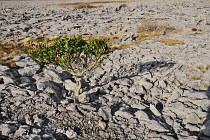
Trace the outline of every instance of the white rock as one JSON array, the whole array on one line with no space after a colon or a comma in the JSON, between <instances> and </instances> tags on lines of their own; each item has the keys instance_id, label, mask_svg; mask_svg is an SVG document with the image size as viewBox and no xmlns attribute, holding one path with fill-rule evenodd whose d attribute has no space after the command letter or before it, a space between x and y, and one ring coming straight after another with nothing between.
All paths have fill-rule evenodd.
<instances>
[{"instance_id":1,"label":"white rock","mask_svg":"<svg viewBox=\"0 0 210 140\"><path fill-rule=\"evenodd\" d=\"M49 69L44 69L44 71L43 71L45 75L45 76L49 81L53 81L57 83L63 83L63 82L59 74L59 72L58 74L55 70Z\"/></svg>"},{"instance_id":2,"label":"white rock","mask_svg":"<svg viewBox=\"0 0 210 140\"><path fill-rule=\"evenodd\" d=\"M9 67L8 66L4 66L0 64L0 71L4 71L9 70Z\"/></svg>"},{"instance_id":3,"label":"white rock","mask_svg":"<svg viewBox=\"0 0 210 140\"><path fill-rule=\"evenodd\" d=\"M21 125L15 133L15 136L21 136L25 134L26 135L29 131L30 127L26 125L22 125L22 127Z\"/></svg>"},{"instance_id":4,"label":"white rock","mask_svg":"<svg viewBox=\"0 0 210 140\"><path fill-rule=\"evenodd\" d=\"M112 117L111 112L111 110L109 106L103 106L105 107L100 107L98 111L99 116L101 116L104 120L108 120Z\"/></svg>"},{"instance_id":5,"label":"white rock","mask_svg":"<svg viewBox=\"0 0 210 140\"><path fill-rule=\"evenodd\" d=\"M99 121L98 126L102 128L104 130L106 127L107 126L105 122L101 121Z\"/></svg>"},{"instance_id":6,"label":"white rock","mask_svg":"<svg viewBox=\"0 0 210 140\"><path fill-rule=\"evenodd\" d=\"M73 111L77 110L76 109L75 105L68 105L70 106L66 106L66 110Z\"/></svg>"},{"instance_id":7,"label":"white rock","mask_svg":"<svg viewBox=\"0 0 210 140\"><path fill-rule=\"evenodd\" d=\"M32 133L37 134L39 134L42 130L41 129L33 128L32 131Z\"/></svg>"},{"instance_id":8,"label":"white rock","mask_svg":"<svg viewBox=\"0 0 210 140\"><path fill-rule=\"evenodd\" d=\"M75 138L77 135L77 133L72 130L67 130L66 132L66 136L70 139Z\"/></svg>"},{"instance_id":9,"label":"white rock","mask_svg":"<svg viewBox=\"0 0 210 140\"><path fill-rule=\"evenodd\" d=\"M151 122L145 122L146 126L150 129L154 131L161 132L167 132L170 130L165 129L161 124L154 120L149 121Z\"/></svg>"},{"instance_id":10,"label":"white rock","mask_svg":"<svg viewBox=\"0 0 210 140\"><path fill-rule=\"evenodd\" d=\"M26 124L31 125L32 127L33 123L31 118L28 114L25 116L25 120Z\"/></svg>"},{"instance_id":11,"label":"white rock","mask_svg":"<svg viewBox=\"0 0 210 140\"><path fill-rule=\"evenodd\" d=\"M195 125L190 124L186 124L185 127L185 128L191 130L189 131L194 131L195 133L195 131L199 132L200 130L200 128Z\"/></svg>"},{"instance_id":12,"label":"white rock","mask_svg":"<svg viewBox=\"0 0 210 140\"><path fill-rule=\"evenodd\" d=\"M36 134L30 134L29 136L29 140L41 140L41 136Z\"/></svg>"},{"instance_id":13,"label":"white rock","mask_svg":"<svg viewBox=\"0 0 210 140\"><path fill-rule=\"evenodd\" d=\"M120 116L124 118L129 119L133 117L134 116L125 110L128 110L122 107L117 111L115 113L116 116Z\"/></svg>"},{"instance_id":14,"label":"white rock","mask_svg":"<svg viewBox=\"0 0 210 140\"><path fill-rule=\"evenodd\" d=\"M150 109L153 113L155 115L159 117L162 115L160 113L153 104L150 104Z\"/></svg>"},{"instance_id":15,"label":"white rock","mask_svg":"<svg viewBox=\"0 0 210 140\"><path fill-rule=\"evenodd\" d=\"M7 76L0 76L0 78L3 78L4 84L14 83L12 78L11 78Z\"/></svg>"},{"instance_id":16,"label":"white rock","mask_svg":"<svg viewBox=\"0 0 210 140\"><path fill-rule=\"evenodd\" d=\"M166 104L170 103L175 100L179 98L180 97L180 93L175 90L175 92L174 90L171 96L169 96L169 97L166 103Z\"/></svg>"},{"instance_id":17,"label":"white rock","mask_svg":"<svg viewBox=\"0 0 210 140\"><path fill-rule=\"evenodd\" d=\"M76 87L77 87L76 83L72 82L72 80L65 80L64 85L66 90L71 91L75 91Z\"/></svg>"},{"instance_id":18,"label":"white rock","mask_svg":"<svg viewBox=\"0 0 210 140\"><path fill-rule=\"evenodd\" d=\"M78 96L78 98L79 102L84 103L86 103L90 102L90 94L86 93L88 92L84 92Z\"/></svg>"},{"instance_id":19,"label":"white rock","mask_svg":"<svg viewBox=\"0 0 210 140\"><path fill-rule=\"evenodd\" d=\"M201 122L201 121L197 114L192 112L193 113L187 114L186 119L187 122L193 124L200 124Z\"/></svg>"},{"instance_id":20,"label":"white rock","mask_svg":"<svg viewBox=\"0 0 210 140\"><path fill-rule=\"evenodd\" d=\"M146 105L138 104L132 104L131 106L132 108L136 108L140 110L142 110L146 108L147 106Z\"/></svg>"},{"instance_id":21,"label":"white rock","mask_svg":"<svg viewBox=\"0 0 210 140\"><path fill-rule=\"evenodd\" d=\"M14 133L17 129L18 128L14 125L6 124L1 124L2 135L7 136L12 133Z\"/></svg>"},{"instance_id":22,"label":"white rock","mask_svg":"<svg viewBox=\"0 0 210 140\"><path fill-rule=\"evenodd\" d=\"M135 111L135 116L139 121L140 122L145 121L149 122L150 120L147 114L143 111L137 111L136 113Z\"/></svg>"},{"instance_id":23,"label":"white rock","mask_svg":"<svg viewBox=\"0 0 210 140\"><path fill-rule=\"evenodd\" d=\"M44 134L43 137L45 139L56 140L53 136L52 134Z\"/></svg>"}]
</instances>

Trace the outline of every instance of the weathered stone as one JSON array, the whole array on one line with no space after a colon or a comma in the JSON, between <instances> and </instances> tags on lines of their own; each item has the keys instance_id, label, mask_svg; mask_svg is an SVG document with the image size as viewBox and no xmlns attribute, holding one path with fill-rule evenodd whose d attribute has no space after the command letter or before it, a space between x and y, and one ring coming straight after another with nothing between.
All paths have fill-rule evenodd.
<instances>
[{"instance_id":1,"label":"weathered stone","mask_svg":"<svg viewBox=\"0 0 210 140\"><path fill-rule=\"evenodd\" d=\"M61 100L60 103L63 105L67 105L71 102L70 101L69 99L63 99L65 100Z\"/></svg>"},{"instance_id":2,"label":"weathered stone","mask_svg":"<svg viewBox=\"0 0 210 140\"><path fill-rule=\"evenodd\" d=\"M52 81L58 83L63 83L61 78L59 74L59 72L58 74L55 70L49 69L44 69L44 71L43 71L47 80Z\"/></svg>"},{"instance_id":3,"label":"weathered stone","mask_svg":"<svg viewBox=\"0 0 210 140\"><path fill-rule=\"evenodd\" d=\"M150 129L154 131L161 132L167 132L170 130L165 129L161 124L154 120L150 120L150 122L146 122L146 126ZM144 122L143 121L143 123L144 123Z\"/></svg>"},{"instance_id":4,"label":"weathered stone","mask_svg":"<svg viewBox=\"0 0 210 140\"><path fill-rule=\"evenodd\" d=\"M66 110L66 108L64 107L58 107L58 111L61 112L65 112Z\"/></svg>"},{"instance_id":5,"label":"weathered stone","mask_svg":"<svg viewBox=\"0 0 210 140\"><path fill-rule=\"evenodd\" d=\"M67 130L66 132L66 136L70 139L75 138L77 135L77 133L72 130Z\"/></svg>"},{"instance_id":6,"label":"weathered stone","mask_svg":"<svg viewBox=\"0 0 210 140\"><path fill-rule=\"evenodd\" d=\"M88 104L85 104L78 106L86 110L92 111L96 111L96 108L95 108Z\"/></svg>"},{"instance_id":7,"label":"weathered stone","mask_svg":"<svg viewBox=\"0 0 210 140\"><path fill-rule=\"evenodd\" d=\"M134 116L132 114L128 112L130 110L122 107L117 111L116 110L115 115L117 115L122 117L128 119L132 118Z\"/></svg>"},{"instance_id":8,"label":"weathered stone","mask_svg":"<svg viewBox=\"0 0 210 140\"><path fill-rule=\"evenodd\" d=\"M42 125L44 121L40 118L39 119L38 115L33 115L33 119L34 125L39 126L37 127L42 127Z\"/></svg>"},{"instance_id":9,"label":"weathered stone","mask_svg":"<svg viewBox=\"0 0 210 140\"><path fill-rule=\"evenodd\" d=\"M35 75L38 70L40 70L40 66L38 65L33 65L31 66L30 66L18 69L18 73L22 76L31 76Z\"/></svg>"},{"instance_id":10,"label":"weathered stone","mask_svg":"<svg viewBox=\"0 0 210 140\"><path fill-rule=\"evenodd\" d=\"M155 115L159 117L162 115L160 113L153 104L150 104L150 109L153 113Z\"/></svg>"},{"instance_id":11,"label":"weathered stone","mask_svg":"<svg viewBox=\"0 0 210 140\"><path fill-rule=\"evenodd\" d=\"M103 131L107 126L107 124L105 122L101 121L99 121L98 126L102 128Z\"/></svg>"},{"instance_id":12,"label":"weathered stone","mask_svg":"<svg viewBox=\"0 0 210 140\"><path fill-rule=\"evenodd\" d=\"M9 134L14 133L17 129L18 128L14 125L10 124L1 124L1 129L3 137L4 136L8 136Z\"/></svg>"},{"instance_id":13,"label":"weathered stone","mask_svg":"<svg viewBox=\"0 0 210 140\"><path fill-rule=\"evenodd\" d=\"M23 83L30 83L32 81L27 77L20 77L20 82Z\"/></svg>"},{"instance_id":14,"label":"weathered stone","mask_svg":"<svg viewBox=\"0 0 210 140\"><path fill-rule=\"evenodd\" d=\"M105 107L100 107L98 111L99 116L100 116L105 120L110 120L112 116L111 114L111 110L109 106L103 106Z\"/></svg>"},{"instance_id":15,"label":"weathered stone","mask_svg":"<svg viewBox=\"0 0 210 140\"><path fill-rule=\"evenodd\" d=\"M37 134L39 134L41 131L41 129L33 128L32 131L32 133Z\"/></svg>"},{"instance_id":16,"label":"weathered stone","mask_svg":"<svg viewBox=\"0 0 210 140\"><path fill-rule=\"evenodd\" d=\"M4 83L5 84L14 83L13 79L7 76L0 76L0 77Z\"/></svg>"},{"instance_id":17,"label":"weathered stone","mask_svg":"<svg viewBox=\"0 0 210 140\"><path fill-rule=\"evenodd\" d=\"M36 134L30 134L29 139L30 140L41 140L41 136Z\"/></svg>"},{"instance_id":18,"label":"weathered stone","mask_svg":"<svg viewBox=\"0 0 210 140\"><path fill-rule=\"evenodd\" d=\"M31 65L35 64L34 63L24 60L19 61L15 62L17 66L21 67L25 67Z\"/></svg>"},{"instance_id":19,"label":"weathered stone","mask_svg":"<svg viewBox=\"0 0 210 140\"><path fill-rule=\"evenodd\" d=\"M190 124L186 124L185 127L186 128L190 130L191 131L195 132L199 132L200 130L200 128L195 125L193 125L189 123Z\"/></svg>"},{"instance_id":20,"label":"weathered stone","mask_svg":"<svg viewBox=\"0 0 210 140\"><path fill-rule=\"evenodd\" d=\"M8 66L4 66L0 64L0 71L4 71L9 70L9 67Z\"/></svg>"},{"instance_id":21,"label":"weathered stone","mask_svg":"<svg viewBox=\"0 0 210 140\"><path fill-rule=\"evenodd\" d=\"M139 122L146 121L149 122L147 121L151 121L150 120L147 114L143 111L138 111L135 113L135 117L139 120Z\"/></svg>"},{"instance_id":22,"label":"weathered stone","mask_svg":"<svg viewBox=\"0 0 210 140\"><path fill-rule=\"evenodd\" d=\"M53 136L52 134L44 134L42 137L45 139L56 140Z\"/></svg>"},{"instance_id":23,"label":"weathered stone","mask_svg":"<svg viewBox=\"0 0 210 140\"><path fill-rule=\"evenodd\" d=\"M147 106L142 104L132 104L131 106L132 108L136 108L140 110L144 110Z\"/></svg>"},{"instance_id":24,"label":"weathered stone","mask_svg":"<svg viewBox=\"0 0 210 140\"><path fill-rule=\"evenodd\" d=\"M31 125L32 127L33 123L32 119L28 114L25 116L25 120L26 124Z\"/></svg>"},{"instance_id":25,"label":"weathered stone","mask_svg":"<svg viewBox=\"0 0 210 140\"><path fill-rule=\"evenodd\" d=\"M66 106L66 109L70 111L75 111L76 109L75 105L68 105L70 106Z\"/></svg>"},{"instance_id":26,"label":"weathered stone","mask_svg":"<svg viewBox=\"0 0 210 140\"><path fill-rule=\"evenodd\" d=\"M30 127L26 125L23 125L19 127L17 131L16 131L14 135L17 136L22 136L28 134L28 133L30 129Z\"/></svg>"},{"instance_id":27,"label":"weathered stone","mask_svg":"<svg viewBox=\"0 0 210 140\"><path fill-rule=\"evenodd\" d=\"M149 1L143 1L123 4L117 3L101 3L101 7L84 9L57 7L54 2L49 1L33 2L27 3L19 1L5 1L1 2L0 15L0 29L1 45L16 43L21 47L28 42L17 42L28 36L38 38L37 41L42 40L42 37L50 38L55 35L57 36L81 34L89 36L95 36L99 34L103 36L111 35L111 40L113 40L113 49L122 49L120 50L113 50L101 67L94 70L90 73L86 73L84 77L87 83L83 88L84 96L78 100L82 101L78 103L76 99L69 98L75 89L76 85L71 74L65 71L61 67L46 65L42 70L39 65L34 63L27 55L16 55L12 61L15 61L19 67L13 68L0 65L0 97L1 107L0 120L6 124L13 126L20 126L24 123L31 127L31 131L23 132L19 139L29 139L33 140L48 139L128 139L170 140L179 139L186 140L209 139L208 119L209 105L209 93L208 88L210 84L209 59L209 33L210 29L208 23L209 6L207 1L200 2L196 0L188 2L181 0L178 3L171 1L166 4L158 0L158 4L153 4ZM167 28L168 24L163 24L163 29L154 29L155 31L150 31L156 23L162 27L163 20L169 22L171 27L175 27L179 34L174 34L173 29ZM185 44L178 44L171 46L161 40L168 41L169 37L171 39L183 40ZM7 136L3 135L2 127L0 127L1 134L3 139L14 139L15 130L10 132ZM35 130L38 119L43 119L43 124L40 130ZM141 27L143 22L145 16L148 21L145 26L150 28ZM10 61L10 55L2 58L3 62ZM6 121L13 119L18 119L15 125ZM198 15L204 10L201 17L193 16ZM75 137L71 138L74 132L78 134ZM204 123L202 130L199 135L200 128ZM102 117L102 121L98 123L98 119ZM68 126L72 127L67 131L66 130ZM29 92L24 94L22 90ZM106 131L106 125L110 126ZM134 112L135 116L130 117ZM2 54L7 55L7 51ZM68 85L68 80L72 82ZM156 103L161 103L160 107ZM47 118L42 118L42 114ZM127 113L131 113L124 116L122 116ZM70 103L67 99L71 99Z\"/></svg>"},{"instance_id":28,"label":"weathered stone","mask_svg":"<svg viewBox=\"0 0 210 140\"><path fill-rule=\"evenodd\" d=\"M163 134L162 136L161 134L161 138L165 140L175 140L173 137L169 136Z\"/></svg>"},{"instance_id":29,"label":"weathered stone","mask_svg":"<svg viewBox=\"0 0 210 140\"><path fill-rule=\"evenodd\" d=\"M78 101L82 103L86 103L90 102L91 98L90 99L90 94L89 94L85 92L84 92L78 96Z\"/></svg>"},{"instance_id":30,"label":"weathered stone","mask_svg":"<svg viewBox=\"0 0 210 140\"><path fill-rule=\"evenodd\" d=\"M44 80L46 79L42 79L38 81L37 80L36 85L38 90L40 90L44 91L48 93L55 94L62 92L61 91L60 87L55 83L48 81Z\"/></svg>"},{"instance_id":31,"label":"weathered stone","mask_svg":"<svg viewBox=\"0 0 210 140\"><path fill-rule=\"evenodd\" d=\"M186 121L192 124L199 124L201 121L196 113L190 113L190 114L186 116Z\"/></svg>"},{"instance_id":32,"label":"weathered stone","mask_svg":"<svg viewBox=\"0 0 210 140\"><path fill-rule=\"evenodd\" d=\"M127 86L131 86L133 83L134 82L130 79L126 78L122 79L120 79L119 82L121 85Z\"/></svg>"},{"instance_id":33,"label":"weathered stone","mask_svg":"<svg viewBox=\"0 0 210 140\"><path fill-rule=\"evenodd\" d=\"M172 95L168 98L167 103L167 104L173 101L174 100L178 99L179 98L181 94L179 92L178 93L176 89L175 91L173 91Z\"/></svg>"},{"instance_id":34,"label":"weathered stone","mask_svg":"<svg viewBox=\"0 0 210 140\"><path fill-rule=\"evenodd\" d=\"M65 80L64 85L66 90L72 91L76 91L75 90L77 86L76 83L72 82L72 80Z\"/></svg>"},{"instance_id":35,"label":"weathered stone","mask_svg":"<svg viewBox=\"0 0 210 140\"><path fill-rule=\"evenodd\" d=\"M103 131L99 131L99 135L103 138L106 139L110 136L109 135L107 132Z\"/></svg>"},{"instance_id":36,"label":"weathered stone","mask_svg":"<svg viewBox=\"0 0 210 140\"><path fill-rule=\"evenodd\" d=\"M10 88L9 88L12 94L12 96L16 97L17 96L29 96L29 94L27 90L21 89L17 89L12 87Z\"/></svg>"}]
</instances>

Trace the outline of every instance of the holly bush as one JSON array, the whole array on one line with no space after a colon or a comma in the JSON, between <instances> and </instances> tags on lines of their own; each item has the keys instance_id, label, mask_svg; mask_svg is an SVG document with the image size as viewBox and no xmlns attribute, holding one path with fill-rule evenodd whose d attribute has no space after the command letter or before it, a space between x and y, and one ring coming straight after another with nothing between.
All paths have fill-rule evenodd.
<instances>
[{"instance_id":1,"label":"holly bush","mask_svg":"<svg viewBox=\"0 0 210 140\"><path fill-rule=\"evenodd\" d=\"M73 36L69 38L65 36L66 37L61 37L56 40L49 43L39 42L40 43L35 42L31 42L30 45L33 46L33 49L27 52L30 57L36 62L39 64L51 64L60 66L65 70L69 72L73 75L74 75L76 80L78 83L78 90L80 90L81 86L81 79L86 72L92 70L92 69L97 67L99 64L103 62L105 58L109 55L110 51L110 49L107 44L108 40L102 37L98 39L94 38L88 40L84 40L81 35L76 35L78 36ZM80 91L76 91L76 95L78 95Z\"/></svg>"}]
</instances>

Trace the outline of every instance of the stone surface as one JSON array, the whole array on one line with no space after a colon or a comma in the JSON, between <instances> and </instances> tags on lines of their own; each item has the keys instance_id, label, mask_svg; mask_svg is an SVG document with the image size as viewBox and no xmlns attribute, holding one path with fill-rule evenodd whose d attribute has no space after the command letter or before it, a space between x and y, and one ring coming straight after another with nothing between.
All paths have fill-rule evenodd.
<instances>
[{"instance_id":1,"label":"stone surface","mask_svg":"<svg viewBox=\"0 0 210 140\"><path fill-rule=\"evenodd\" d=\"M104 120L108 120L112 117L111 113L111 110L109 106L105 106L100 108L99 109L98 113Z\"/></svg>"},{"instance_id":2,"label":"stone surface","mask_svg":"<svg viewBox=\"0 0 210 140\"><path fill-rule=\"evenodd\" d=\"M78 97L72 96L76 86L74 77L59 66L46 65L42 67L34 62L25 54L15 55L12 61L16 61L17 68L0 65L0 139L28 139L32 140L47 139L66 139L81 140L114 139L177 140L195 140L200 139L207 140L210 136L209 131L210 127L209 123L210 89L210 68L209 56L210 6L208 1L193 0L166 1L162 0L152 1L144 1L90 4L95 6L102 5L96 8L75 8L71 5L54 5L60 3L69 3L66 1L0 1L0 39L1 45L17 43L22 47L33 37L55 38L57 36L81 34L89 36L110 36L113 40L112 48L125 47L125 49L117 49L111 53L101 66L84 75L82 93ZM156 29L159 35L154 37L154 32L142 34L143 30L151 28L154 24L167 25L176 29L172 30ZM177 44L170 46L167 41L172 42L168 39L182 40L185 44ZM147 24L149 28L138 29L146 19L150 21L153 25ZM11 59L11 55L0 58L4 62Z\"/></svg>"},{"instance_id":3,"label":"stone surface","mask_svg":"<svg viewBox=\"0 0 210 140\"><path fill-rule=\"evenodd\" d=\"M66 136L70 139L75 138L77 135L77 133L72 130L67 130L66 132Z\"/></svg>"},{"instance_id":4,"label":"stone surface","mask_svg":"<svg viewBox=\"0 0 210 140\"><path fill-rule=\"evenodd\" d=\"M14 125L8 124L1 124L1 131L3 136L8 136L10 134L14 133L17 129L18 128Z\"/></svg>"}]
</instances>

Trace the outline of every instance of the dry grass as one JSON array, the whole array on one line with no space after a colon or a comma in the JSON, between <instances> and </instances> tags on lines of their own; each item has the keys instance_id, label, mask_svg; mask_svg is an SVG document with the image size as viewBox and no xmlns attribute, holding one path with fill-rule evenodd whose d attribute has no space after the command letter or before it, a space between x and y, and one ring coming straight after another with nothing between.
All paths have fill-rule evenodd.
<instances>
[{"instance_id":1,"label":"dry grass","mask_svg":"<svg viewBox=\"0 0 210 140\"><path fill-rule=\"evenodd\" d=\"M114 3L124 3L129 2L133 2L136 0L127 0L125 1L103 1L89 2L83 2L69 3L65 3L53 4L47 5L49 6L53 5L64 6L71 6L77 9L92 8L102 7L102 5L98 6L93 6L93 4L101 4ZM122 7L126 7L128 5L124 4L122 6Z\"/></svg>"},{"instance_id":2,"label":"dry grass","mask_svg":"<svg viewBox=\"0 0 210 140\"><path fill-rule=\"evenodd\" d=\"M204 66L201 65L197 66L197 68L200 72L205 73L208 71L209 71L210 67L210 65Z\"/></svg>"},{"instance_id":3,"label":"dry grass","mask_svg":"<svg viewBox=\"0 0 210 140\"><path fill-rule=\"evenodd\" d=\"M179 30L181 31L202 31L202 30L194 28L185 28L183 29Z\"/></svg>"},{"instance_id":4,"label":"dry grass","mask_svg":"<svg viewBox=\"0 0 210 140\"><path fill-rule=\"evenodd\" d=\"M24 53L24 52L27 48L28 47L23 47L17 44L10 44L8 45L2 45L0 48L0 58L7 56L10 56L19 54Z\"/></svg>"},{"instance_id":5,"label":"dry grass","mask_svg":"<svg viewBox=\"0 0 210 140\"><path fill-rule=\"evenodd\" d=\"M202 31L202 30L194 28L186 28L179 30L182 31L195 31L192 33L186 34L189 35L194 35L192 36L201 35L205 33L203 32Z\"/></svg>"},{"instance_id":6,"label":"dry grass","mask_svg":"<svg viewBox=\"0 0 210 140\"><path fill-rule=\"evenodd\" d=\"M169 46L174 46L178 44L186 44L184 42L176 39L164 38L156 40L160 42L161 42Z\"/></svg>"},{"instance_id":7,"label":"dry grass","mask_svg":"<svg viewBox=\"0 0 210 140\"><path fill-rule=\"evenodd\" d=\"M40 37L38 38L33 38L29 37L27 38L21 40L20 39L18 43L10 44L0 45L0 59L4 57L8 57L9 56L8 60L4 61L5 60L0 60L0 64L5 65L12 67L16 67L15 61L13 60L12 60L15 55L26 53L26 51L30 50L33 47L29 46L29 42L33 42L31 41L38 42L43 41L47 42L49 39L50 41L56 39L56 37L48 39ZM1 43L3 42L5 41L1 41Z\"/></svg>"},{"instance_id":8,"label":"dry grass","mask_svg":"<svg viewBox=\"0 0 210 140\"><path fill-rule=\"evenodd\" d=\"M170 26L169 25L169 24L165 22L159 21L155 19L156 20L142 20L141 24L139 25L138 30L139 35L137 39L134 42L133 40L133 44L135 44L136 45L141 43L142 41L149 40L153 37L163 35L168 33L172 33L175 32L175 28Z\"/></svg>"},{"instance_id":9,"label":"dry grass","mask_svg":"<svg viewBox=\"0 0 210 140\"><path fill-rule=\"evenodd\" d=\"M95 6L88 4L79 4L77 5L71 5L76 9L89 9L94 8L101 7L103 6Z\"/></svg>"},{"instance_id":10,"label":"dry grass","mask_svg":"<svg viewBox=\"0 0 210 140\"><path fill-rule=\"evenodd\" d=\"M161 31L165 31L167 34L167 32L171 32L171 31L175 30L175 28L170 26L169 25L169 24L165 22L160 22L159 20L159 22L155 20L143 20L139 27L138 26L138 31L139 33L146 32Z\"/></svg>"},{"instance_id":11,"label":"dry grass","mask_svg":"<svg viewBox=\"0 0 210 140\"><path fill-rule=\"evenodd\" d=\"M16 67L15 61L12 60L14 55L25 53L25 52L27 49L27 47L23 47L17 44L11 44L9 45L1 45L0 48L0 58L6 57L7 56L11 56L7 59L9 60L3 61L5 60L0 60L0 64L9 66L10 67Z\"/></svg>"},{"instance_id":12,"label":"dry grass","mask_svg":"<svg viewBox=\"0 0 210 140\"><path fill-rule=\"evenodd\" d=\"M117 50L121 50L125 49L130 48L130 44L121 44L118 46L112 47L111 50L113 51Z\"/></svg>"},{"instance_id":13,"label":"dry grass","mask_svg":"<svg viewBox=\"0 0 210 140\"><path fill-rule=\"evenodd\" d=\"M11 56L7 61L0 60L0 64L11 67L17 67L17 66L14 60L11 59L15 58Z\"/></svg>"},{"instance_id":14,"label":"dry grass","mask_svg":"<svg viewBox=\"0 0 210 140\"><path fill-rule=\"evenodd\" d=\"M122 4L123 9L124 8L128 6L126 4Z\"/></svg>"},{"instance_id":15,"label":"dry grass","mask_svg":"<svg viewBox=\"0 0 210 140\"><path fill-rule=\"evenodd\" d=\"M152 37L157 36L163 35L162 34L156 31L147 31L149 32L145 32L139 33L139 34L138 38L134 41L133 42L134 44L138 44L142 42L143 41L148 40Z\"/></svg>"},{"instance_id":16,"label":"dry grass","mask_svg":"<svg viewBox=\"0 0 210 140\"><path fill-rule=\"evenodd\" d=\"M193 80L202 80L202 78L197 76L191 76L190 78Z\"/></svg>"},{"instance_id":17,"label":"dry grass","mask_svg":"<svg viewBox=\"0 0 210 140\"><path fill-rule=\"evenodd\" d=\"M115 43L114 40L117 39L122 39L126 36L122 35L112 35L105 37L110 40L110 43L114 44Z\"/></svg>"}]
</instances>

